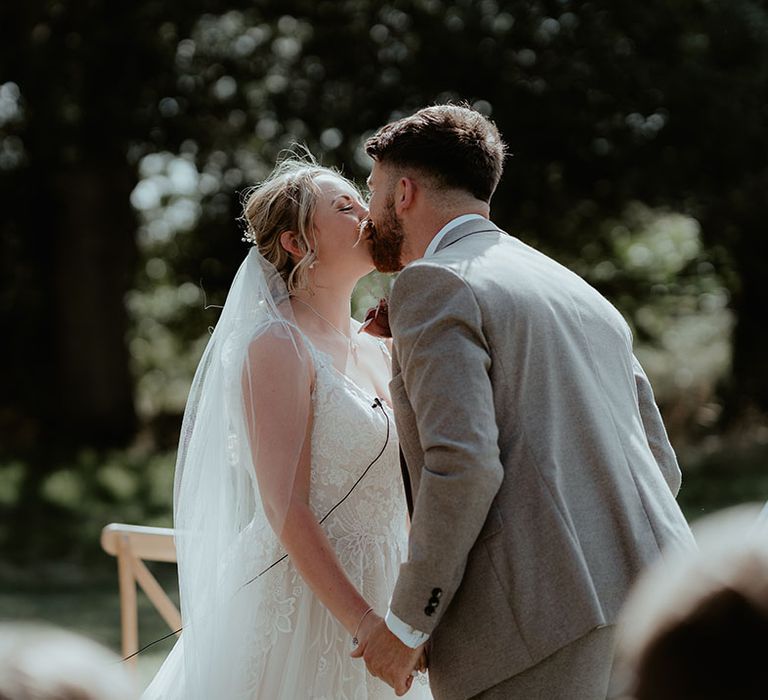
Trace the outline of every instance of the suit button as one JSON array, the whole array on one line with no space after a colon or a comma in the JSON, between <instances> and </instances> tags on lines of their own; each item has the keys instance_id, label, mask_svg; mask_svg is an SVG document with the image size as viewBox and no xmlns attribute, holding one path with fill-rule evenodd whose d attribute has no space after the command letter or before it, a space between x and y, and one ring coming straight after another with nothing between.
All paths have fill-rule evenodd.
<instances>
[{"instance_id":1,"label":"suit button","mask_svg":"<svg viewBox=\"0 0 768 700\"><path fill-rule=\"evenodd\" d=\"M442 589L438 588L433 588L431 596L439 599L441 597L442 593Z\"/></svg>"},{"instance_id":2,"label":"suit button","mask_svg":"<svg viewBox=\"0 0 768 700\"><path fill-rule=\"evenodd\" d=\"M434 612L434 608L431 606L429 605L425 607L424 611L427 616L431 616Z\"/></svg>"},{"instance_id":3,"label":"suit button","mask_svg":"<svg viewBox=\"0 0 768 700\"><path fill-rule=\"evenodd\" d=\"M437 597L433 596L434 597L430 598L429 602L431 606L436 607L439 605L439 600Z\"/></svg>"}]
</instances>

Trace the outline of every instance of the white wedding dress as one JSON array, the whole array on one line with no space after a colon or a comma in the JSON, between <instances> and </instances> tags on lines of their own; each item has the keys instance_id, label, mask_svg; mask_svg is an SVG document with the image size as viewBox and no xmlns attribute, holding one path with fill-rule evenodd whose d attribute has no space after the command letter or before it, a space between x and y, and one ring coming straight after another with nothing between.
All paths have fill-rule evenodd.
<instances>
[{"instance_id":1,"label":"white wedding dress","mask_svg":"<svg viewBox=\"0 0 768 700\"><path fill-rule=\"evenodd\" d=\"M311 470L310 505L319 522L330 512L322 526L347 576L380 615L386 611L400 563L407 556L407 514L394 421L390 409L337 370L328 355L315 348L305 339L315 370L315 386L312 399ZM230 673L244 674L246 681L238 683L238 700L370 700L395 697L393 689L367 673L363 660L349 658L352 647L349 634L324 607L298 573L290 559L285 559L235 594L239 601L226 625L245 627L243 644L231 645L223 659L221 654L206 673L219 672L225 686ZM190 684L190 673L185 673L184 632L143 696L143 700L169 700L201 696L184 685ZM265 551L253 552L249 544L249 527L243 529L236 545L221 564L221 578L226 579L227 561L265 561ZM415 680L407 696L417 700L432 698L424 676ZM223 642L211 641L210 655L226 645L226 635L221 635ZM266 555L271 562L280 559L281 552ZM256 563L250 573L256 577L262 564ZM216 694L216 700L236 700L224 694ZM207 678L201 678L201 685L218 686ZM196 631L207 632L204 621ZM246 610L249 621L239 620Z\"/></svg>"}]
</instances>

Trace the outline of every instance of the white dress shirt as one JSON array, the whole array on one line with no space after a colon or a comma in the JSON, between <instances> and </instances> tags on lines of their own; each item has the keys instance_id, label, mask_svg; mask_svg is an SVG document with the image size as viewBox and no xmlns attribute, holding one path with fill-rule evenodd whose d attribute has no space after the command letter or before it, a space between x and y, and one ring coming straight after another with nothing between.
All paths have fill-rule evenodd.
<instances>
[{"instance_id":1,"label":"white dress shirt","mask_svg":"<svg viewBox=\"0 0 768 700\"><path fill-rule=\"evenodd\" d=\"M385 617L385 622L390 631L396 636L407 646L415 649L428 640L429 635L413 628L395 615L389 608ZM470 220L486 218L478 214L464 214L451 220L437 232L427 247L423 256L425 258L429 257L435 253L440 243L449 231Z\"/></svg>"}]
</instances>

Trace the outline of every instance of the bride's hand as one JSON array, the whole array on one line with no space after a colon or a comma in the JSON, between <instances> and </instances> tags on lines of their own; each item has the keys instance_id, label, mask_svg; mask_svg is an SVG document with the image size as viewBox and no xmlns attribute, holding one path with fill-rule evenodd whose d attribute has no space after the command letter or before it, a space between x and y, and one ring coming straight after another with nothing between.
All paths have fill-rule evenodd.
<instances>
[{"instance_id":1,"label":"bride's hand","mask_svg":"<svg viewBox=\"0 0 768 700\"><path fill-rule=\"evenodd\" d=\"M419 656L411 673L411 677L416 677L427 672L429 661L427 650L427 644L421 645Z\"/></svg>"},{"instance_id":2,"label":"bride's hand","mask_svg":"<svg viewBox=\"0 0 768 700\"><path fill-rule=\"evenodd\" d=\"M357 638L359 643L358 648L365 648L370 634L375 625L383 619L372 610L369 614L367 614L360 624L357 634Z\"/></svg>"},{"instance_id":3,"label":"bride's hand","mask_svg":"<svg viewBox=\"0 0 768 700\"><path fill-rule=\"evenodd\" d=\"M428 667L428 658L426 649L426 645L423 646L417 663L414 670L420 672L426 672Z\"/></svg>"}]
</instances>

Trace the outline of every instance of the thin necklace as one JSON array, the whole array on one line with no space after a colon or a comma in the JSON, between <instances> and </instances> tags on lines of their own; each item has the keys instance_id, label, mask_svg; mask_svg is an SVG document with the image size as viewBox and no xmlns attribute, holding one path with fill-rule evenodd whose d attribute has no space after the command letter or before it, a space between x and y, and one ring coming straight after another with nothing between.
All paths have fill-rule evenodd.
<instances>
[{"instance_id":1,"label":"thin necklace","mask_svg":"<svg viewBox=\"0 0 768 700\"><path fill-rule=\"evenodd\" d=\"M334 331L345 339L349 345L350 351L355 359L357 359L357 354L358 346L353 340L351 334L347 335L310 305L300 299L294 297L294 300L307 308L314 314L331 327Z\"/></svg>"}]
</instances>

